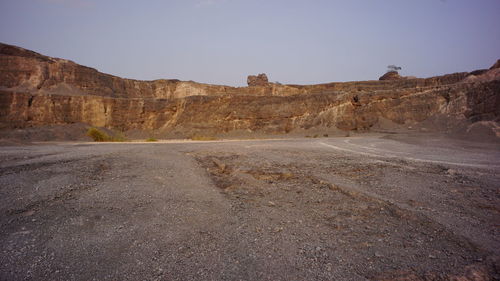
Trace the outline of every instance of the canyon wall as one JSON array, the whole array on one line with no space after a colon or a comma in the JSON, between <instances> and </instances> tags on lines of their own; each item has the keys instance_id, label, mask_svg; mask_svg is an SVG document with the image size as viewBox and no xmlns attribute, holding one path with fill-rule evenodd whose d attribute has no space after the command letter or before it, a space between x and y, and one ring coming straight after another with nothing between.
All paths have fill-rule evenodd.
<instances>
[{"instance_id":1,"label":"canyon wall","mask_svg":"<svg viewBox=\"0 0 500 281\"><path fill-rule=\"evenodd\" d=\"M498 124L500 113L500 81L499 68L492 68L476 76L469 73L459 73L423 79L407 79L334 83L311 85L282 85L271 83L263 86L237 87L203 84L190 81L168 80L143 81L119 78L67 60L48 57L15 46L0 44L0 128L7 129L79 123L125 131L134 130L154 131L187 136L198 133L215 135L236 132L272 134L280 134L303 130L350 130L365 131L375 127L382 128L389 123L406 127L429 123L441 124L440 130L451 124L472 124L480 120Z\"/></svg>"}]
</instances>

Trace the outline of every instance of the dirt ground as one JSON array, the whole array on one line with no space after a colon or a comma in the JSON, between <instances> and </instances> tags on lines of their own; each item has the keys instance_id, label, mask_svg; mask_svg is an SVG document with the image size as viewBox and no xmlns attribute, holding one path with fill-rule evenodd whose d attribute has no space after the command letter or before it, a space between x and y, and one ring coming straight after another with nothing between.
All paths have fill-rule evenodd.
<instances>
[{"instance_id":1,"label":"dirt ground","mask_svg":"<svg viewBox=\"0 0 500 281\"><path fill-rule=\"evenodd\" d=\"M236 141L134 143L42 143L34 145L0 146L0 280L477 280L500 280L500 144L461 141L429 136L419 137L404 135L368 135L355 137Z\"/></svg>"}]
</instances>

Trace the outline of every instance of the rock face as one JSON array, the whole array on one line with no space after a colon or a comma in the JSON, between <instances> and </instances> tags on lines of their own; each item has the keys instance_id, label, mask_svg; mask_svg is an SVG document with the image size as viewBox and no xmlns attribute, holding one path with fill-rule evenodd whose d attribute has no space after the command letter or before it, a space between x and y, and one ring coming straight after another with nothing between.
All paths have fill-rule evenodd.
<instances>
[{"instance_id":1,"label":"rock face","mask_svg":"<svg viewBox=\"0 0 500 281\"><path fill-rule=\"evenodd\" d=\"M247 78L247 82L248 86L267 86L269 83L267 75L263 73L257 75L256 76L250 75Z\"/></svg>"},{"instance_id":2,"label":"rock face","mask_svg":"<svg viewBox=\"0 0 500 281\"><path fill-rule=\"evenodd\" d=\"M354 130L363 131L372 128L384 128L385 124L393 124L404 127L413 126L436 120L443 124L439 129L453 127L457 122L467 124L479 121L499 122L500 112L500 79L492 73L487 79L466 83L469 73L459 73L423 79L408 79L319 84L315 85L281 85L263 82L257 86L247 87L230 87L172 80L139 81L112 76L67 60L48 57L14 46L0 44L0 129L24 128L51 125L62 125L80 123L125 131L135 130L154 131L164 136L188 137L194 134L222 135L227 134L279 134L309 130Z\"/></svg>"},{"instance_id":3,"label":"rock face","mask_svg":"<svg viewBox=\"0 0 500 281\"><path fill-rule=\"evenodd\" d=\"M379 78L380 81L389 80L399 80L403 78L402 75L401 77L397 71L389 71Z\"/></svg>"}]
</instances>

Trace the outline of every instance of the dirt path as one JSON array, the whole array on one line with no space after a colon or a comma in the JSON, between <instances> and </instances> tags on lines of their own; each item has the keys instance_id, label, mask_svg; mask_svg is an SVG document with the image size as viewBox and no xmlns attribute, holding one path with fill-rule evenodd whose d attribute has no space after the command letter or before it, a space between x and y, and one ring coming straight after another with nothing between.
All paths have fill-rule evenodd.
<instances>
[{"instance_id":1,"label":"dirt path","mask_svg":"<svg viewBox=\"0 0 500 281\"><path fill-rule=\"evenodd\" d=\"M158 143L142 144L84 144L66 143L0 147L0 280L402 280L446 280L455 276L470 278L465 280L497 280L499 263L500 150L499 146L428 138L366 136L358 138L333 138L255 141Z\"/></svg>"}]
</instances>

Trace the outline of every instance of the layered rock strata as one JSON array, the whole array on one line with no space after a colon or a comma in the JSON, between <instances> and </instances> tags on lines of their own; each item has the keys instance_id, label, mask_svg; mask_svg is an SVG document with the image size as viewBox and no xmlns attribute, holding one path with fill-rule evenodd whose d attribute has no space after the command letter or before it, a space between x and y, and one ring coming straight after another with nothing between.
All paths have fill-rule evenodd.
<instances>
[{"instance_id":1,"label":"layered rock strata","mask_svg":"<svg viewBox=\"0 0 500 281\"><path fill-rule=\"evenodd\" d=\"M94 69L79 65L71 61L44 56L34 52L10 45L0 44L0 128L20 128L58 124L85 123L89 125L124 130L155 130L168 134L172 132L188 135L197 132L216 134L243 131L248 133L257 132L277 134L312 129L367 130L388 120L395 124L409 126L436 119L460 121L470 124L479 121L499 122L500 112L500 79L496 76L497 67L467 82L470 73L459 73L423 79L404 79L384 81L369 81L305 85L291 85L267 84L263 86L237 87L203 84L189 81L167 80L141 81L121 78L99 72Z\"/></svg>"}]
</instances>

